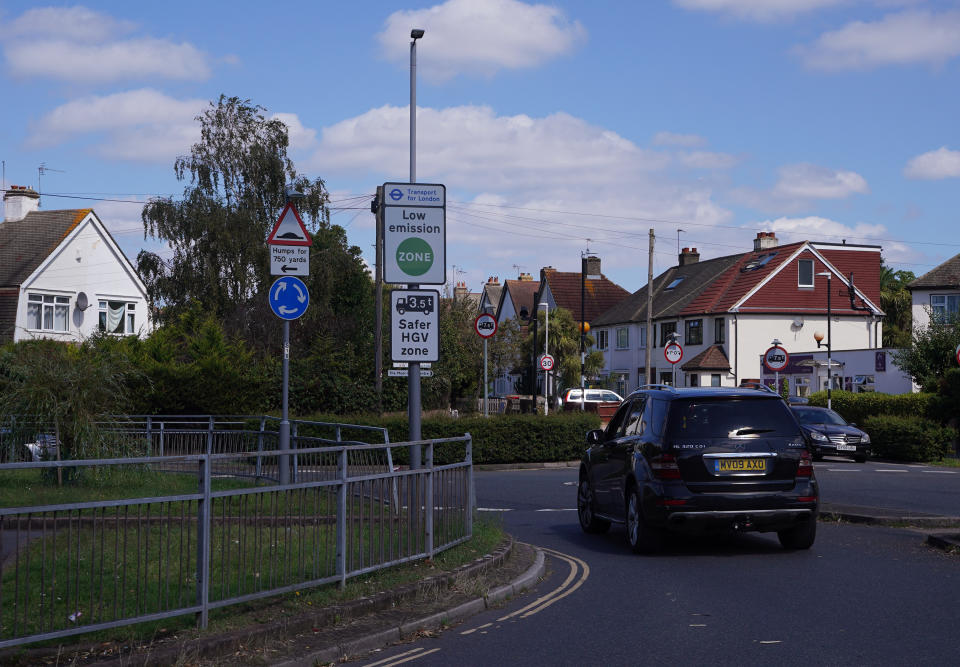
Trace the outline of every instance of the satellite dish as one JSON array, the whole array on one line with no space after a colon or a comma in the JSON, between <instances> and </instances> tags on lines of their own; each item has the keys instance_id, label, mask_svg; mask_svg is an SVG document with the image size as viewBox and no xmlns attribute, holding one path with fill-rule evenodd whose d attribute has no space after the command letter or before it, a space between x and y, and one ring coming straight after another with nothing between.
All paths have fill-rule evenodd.
<instances>
[{"instance_id":1,"label":"satellite dish","mask_svg":"<svg viewBox=\"0 0 960 667\"><path fill-rule=\"evenodd\" d=\"M83 292L79 292L77 296L76 302L76 306L79 310L84 311L89 307L89 303L87 295Z\"/></svg>"},{"instance_id":2,"label":"satellite dish","mask_svg":"<svg viewBox=\"0 0 960 667\"><path fill-rule=\"evenodd\" d=\"M793 320L793 327L798 328L802 328L804 322L802 318L797 318Z\"/></svg>"}]
</instances>

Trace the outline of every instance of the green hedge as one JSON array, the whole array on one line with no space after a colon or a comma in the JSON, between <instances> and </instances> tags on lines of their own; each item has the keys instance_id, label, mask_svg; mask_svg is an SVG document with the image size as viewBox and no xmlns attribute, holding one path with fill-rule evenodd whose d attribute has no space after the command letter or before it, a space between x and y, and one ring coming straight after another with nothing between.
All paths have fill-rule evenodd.
<instances>
[{"instance_id":1,"label":"green hedge","mask_svg":"<svg viewBox=\"0 0 960 667\"><path fill-rule=\"evenodd\" d=\"M951 449L951 441L957 436L956 429L942 426L935 421L915 416L911 417L888 415L878 415L865 418L860 426L871 435L871 447L876 457L906 461L930 461L942 459Z\"/></svg>"},{"instance_id":2,"label":"green hedge","mask_svg":"<svg viewBox=\"0 0 960 667\"><path fill-rule=\"evenodd\" d=\"M469 432L473 441L473 462L479 464L568 461L578 460L586 449L585 438L586 432L600 427L600 419L596 414L571 412L548 415L499 415L488 417L464 417L458 418L442 417L424 418L421 423L421 435L423 439L457 437ZM322 415L308 417L313 421L346 422L387 428L391 442L405 442L410 437L407 416L386 417L366 416L350 417ZM437 464L451 462L453 449L461 449L457 447L441 447L435 455ZM376 440L360 432L344 433L341 437L365 441ZM395 451L395 463L407 463L406 451Z\"/></svg>"},{"instance_id":3,"label":"green hedge","mask_svg":"<svg viewBox=\"0 0 960 667\"><path fill-rule=\"evenodd\" d=\"M867 418L875 416L921 417L940 421L941 401L940 397L930 393L888 394L873 392L857 393L836 390L832 392L832 409L848 421L863 425ZM827 391L821 391L810 395L810 405L827 407Z\"/></svg>"}]
</instances>

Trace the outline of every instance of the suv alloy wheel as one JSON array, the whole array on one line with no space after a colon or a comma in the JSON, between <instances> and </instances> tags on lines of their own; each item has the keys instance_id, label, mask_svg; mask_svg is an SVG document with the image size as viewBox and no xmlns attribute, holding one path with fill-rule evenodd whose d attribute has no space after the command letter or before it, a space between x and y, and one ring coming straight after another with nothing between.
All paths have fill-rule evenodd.
<instances>
[{"instance_id":1,"label":"suv alloy wheel","mask_svg":"<svg viewBox=\"0 0 960 667\"><path fill-rule=\"evenodd\" d=\"M631 548L635 553L648 554L661 550L663 539L663 532L649 526L644 520L642 514L642 507L638 489L634 485L628 496L626 512L626 520L627 538Z\"/></svg>"},{"instance_id":2,"label":"suv alloy wheel","mask_svg":"<svg viewBox=\"0 0 960 667\"><path fill-rule=\"evenodd\" d=\"M593 511L593 491L589 482L585 477L580 480L578 491L577 504L578 516L582 530L587 533L604 533L610 528L610 522L596 517Z\"/></svg>"}]
</instances>

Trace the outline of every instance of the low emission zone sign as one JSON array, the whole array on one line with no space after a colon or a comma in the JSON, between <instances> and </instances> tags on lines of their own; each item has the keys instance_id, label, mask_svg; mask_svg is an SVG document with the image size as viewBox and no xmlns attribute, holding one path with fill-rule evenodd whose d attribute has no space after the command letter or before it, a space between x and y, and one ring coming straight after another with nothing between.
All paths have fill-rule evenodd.
<instances>
[{"instance_id":1,"label":"low emission zone sign","mask_svg":"<svg viewBox=\"0 0 960 667\"><path fill-rule=\"evenodd\" d=\"M446 282L445 242L446 238L445 215L445 186L440 184L400 183L385 183L383 187L384 280L388 283L423 284L442 284Z\"/></svg>"}]
</instances>

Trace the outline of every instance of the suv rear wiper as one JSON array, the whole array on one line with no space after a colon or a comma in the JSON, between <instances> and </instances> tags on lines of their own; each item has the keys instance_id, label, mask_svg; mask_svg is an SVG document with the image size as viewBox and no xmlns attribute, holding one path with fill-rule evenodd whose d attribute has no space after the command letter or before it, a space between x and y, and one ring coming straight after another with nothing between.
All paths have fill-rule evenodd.
<instances>
[{"instance_id":1,"label":"suv rear wiper","mask_svg":"<svg viewBox=\"0 0 960 667\"><path fill-rule=\"evenodd\" d=\"M776 429L744 428L736 431L733 435L743 435L765 433L774 431Z\"/></svg>"}]
</instances>

